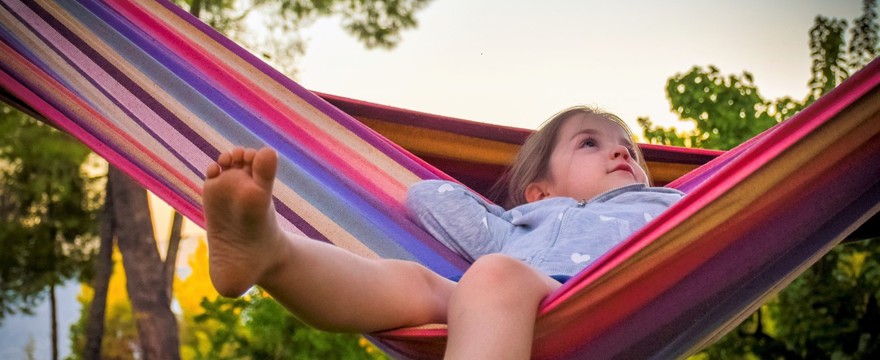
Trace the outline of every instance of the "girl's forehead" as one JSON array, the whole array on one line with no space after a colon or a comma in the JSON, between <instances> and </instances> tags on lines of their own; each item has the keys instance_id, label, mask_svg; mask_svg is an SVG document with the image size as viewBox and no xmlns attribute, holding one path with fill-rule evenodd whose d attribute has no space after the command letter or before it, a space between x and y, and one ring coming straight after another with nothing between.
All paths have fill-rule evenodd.
<instances>
[{"instance_id":1,"label":"girl's forehead","mask_svg":"<svg viewBox=\"0 0 880 360\"><path fill-rule=\"evenodd\" d=\"M557 134L557 141L563 141L581 133L593 133L613 137L618 137L631 143L632 141L630 134L623 126L616 121L607 118L603 116L592 114L576 114L566 119L564 124L560 128Z\"/></svg>"}]
</instances>

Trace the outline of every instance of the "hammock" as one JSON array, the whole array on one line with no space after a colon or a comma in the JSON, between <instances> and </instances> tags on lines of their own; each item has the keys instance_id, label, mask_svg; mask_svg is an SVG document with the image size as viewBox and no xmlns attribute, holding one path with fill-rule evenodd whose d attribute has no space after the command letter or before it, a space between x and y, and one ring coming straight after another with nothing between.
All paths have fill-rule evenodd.
<instances>
[{"instance_id":1,"label":"hammock","mask_svg":"<svg viewBox=\"0 0 880 360\"><path fill-rule=\"evenodd\" d=\"M125 0L34 1L0 0L0 84L6 99L26 107L77 138L195 222L203 225L199 195L205 167L224 149L237 145L256 147L267 145L279 151L280 161L274 201L283 227L367 256L416 260L444 276L459 275L469 264L439 244L406 217L402 204L407 186L421 179L451 178L287 78L167 1ZM582 357L673 358L695 352L732 328L770 296L880 210L880 64L877 60L800 114L668 184L690 195L549 296L541 306L533 352L536 358ZM441 358L446 334L442 325L375 333L371 337L392 356L414 358Z\"/></svg>"}]
</instances>

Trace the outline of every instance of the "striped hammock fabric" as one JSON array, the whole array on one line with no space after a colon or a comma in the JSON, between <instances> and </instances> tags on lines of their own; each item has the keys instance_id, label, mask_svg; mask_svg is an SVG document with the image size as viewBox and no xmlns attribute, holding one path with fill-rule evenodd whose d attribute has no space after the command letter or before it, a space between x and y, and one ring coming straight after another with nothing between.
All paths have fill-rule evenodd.
<instances>
[{"instance_id":1,"label":"striped hammock fabric","mask_svg":"<svg viewBox=\"0 0 880 360\"><path fill-rule=\"evenodd\" d=\"M166 2L98 1L8 1L0 12L3 31L4 87L175 207L189 218L202 226L200 189L206 166L223 150L236 145L253 147L272 146L281 156L275 201L285 229L332 242L368 257L390 257L418 261L445 275L455 275L467 265L406 219L401 205L408 185L423 178L444 177L432 169L277 72L175 6Z\"/></svg>"},{"instance_id":2,"label":"striped hammock fabric","mask_svg":"<svg viewBox=\"0 0 880 360\"><path fill-rule=\"evenodd\" d=\"M54 1L0 0L0 86L8 99L23 104L75 137L197 223L202 224L200 190L206 166L224 149L237 145L253 147L272 146L281 154L275 201L284 229L335 244L365 256L414 260L445 276L458 275L469 265L409 221L402 206L407 186L421 179L450 178L327 102L288 79L185 12L164 1L132 0L74 0ZM682 201L548 297L542 305L536 331L535 358L679 357L696 351L724 333L880 209L880 63L874 62L802 113L669 184L690 194ZM391 355L409 358L441 358L446 329L436 326L376 333L372 337Z\"/></svg>"}]
</instances>

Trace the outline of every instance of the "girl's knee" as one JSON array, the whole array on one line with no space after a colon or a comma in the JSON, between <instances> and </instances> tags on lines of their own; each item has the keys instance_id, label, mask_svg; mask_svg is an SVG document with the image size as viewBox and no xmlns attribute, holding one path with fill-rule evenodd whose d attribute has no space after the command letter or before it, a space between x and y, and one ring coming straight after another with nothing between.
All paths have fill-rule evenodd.
<instances>
[{"instance_id":1,"label":"girl's knee","mask_svg":"<svg viewBox=\"0 0 880 360\"><path fill-rule=\"evenodd\" d=\"M534 271L521 261L506 255L500 254L491 254L479 258L475 261L462 277L462 282L479 283L488 286L500 286L516 282L520 282L526 280Z\"/></svg>"},{"instance_id":2,"label":"girl's knee","mask_svg":"<svg viewBox=\"0 0 880 360\"><path fill-rule=\"evenodd\" d=\"M502 254L492 254L480 258L468 269L459 282L458 288L466 291L470 289L491 296L505 297L510 296L522 298L542 298L553 289L553 280L519 260Z\"/></svg>"}]
</instances>

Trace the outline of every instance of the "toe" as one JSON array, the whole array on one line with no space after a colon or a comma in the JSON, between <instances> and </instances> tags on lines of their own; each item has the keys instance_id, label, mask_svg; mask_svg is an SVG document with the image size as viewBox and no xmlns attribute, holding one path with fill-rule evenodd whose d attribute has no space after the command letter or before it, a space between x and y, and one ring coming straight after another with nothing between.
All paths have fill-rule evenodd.
<instances>
[{"instance_id":1,"label":"toe","mask_svg":"<svg viewBox=\"0 0 880 360\"><path fill-rule=\"evenodd\" d=\"M265 147L255 152L253 163L253 172L254 178L264 189L271 189L272 185L274 182L277 166L277 153L270 148Z\"/></svg>"},{"instance_id":2,"label":"toe","mask_svg":"<svg viewBox=\"0 0 880 360\"><path fill-rule=\"evenodd\" d=\"M207 167L206 172L206 177L207 179L211 179L216 177L220 175L221 171L221 169L220 165L216 163L212 163Z\"/></svg>"},{"instance_id":3,"label":"toe","mask_svg":"<svg viewBox=\"0 0 880 360\"><path fill-rule=\"evenodd\" d=\"M242 167L244 163L243 160L244 154L244 150L241 148L236 148L231 151L232 162L232 167L236 167L237 168Z\"/></svg>"},{"instance_id":4,"label":"toe","mask_svg":"<svg viewBox=\"0 0 880 360\"><path fill-rule=\"evenodd\" d=\"M232 158L230 153L226 152L224 152L218 157L217 162L217 163L221 169L225 169L230 167L232 164Z\"/></svg>"},{"instance_id":5,"label":"toe","mask_svg":"<svg viewBox=\"0 0 880 360\"><path fill-rule=\"evenodd\" d=\"M256 150L252 148L248 148L244 150L243 159L244 163L247 164L251 164L253 161L256 154L257 150Z\"/></svg>"}]
</instances>

